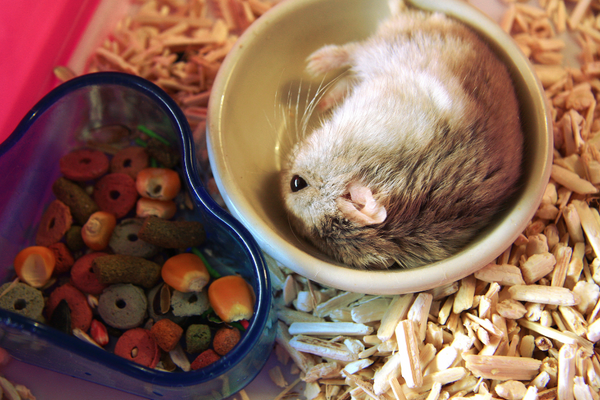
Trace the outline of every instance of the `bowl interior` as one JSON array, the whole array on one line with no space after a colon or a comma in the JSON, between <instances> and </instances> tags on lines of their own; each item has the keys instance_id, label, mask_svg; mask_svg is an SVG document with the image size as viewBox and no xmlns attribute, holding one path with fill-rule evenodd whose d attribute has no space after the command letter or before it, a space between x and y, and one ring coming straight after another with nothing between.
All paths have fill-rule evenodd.
<instances>
[{"instance_id":1,"label":"bowl interior","mask_svg":"<svg viewBox=\"0 0 600 400\"><path fill-rule=\"evenodd\" d=\"M250 27L225 60L213 88L209 111L208 146L212 168L219 187L230 210L255 236L263 250L280 262L302 275L321 283L349 291L378 294L404 293L424 290L460 279L493 260L510 245L533 216L548 178L551 162L552 136L541 88L528 62L514 43L496 24L474 8L460 1L437 2L426 0L411 1L418 8L442 11L472 26L490 45L509 68L520 100L522 122L526 137L526 145L522 189L515 197L510 208L503 213L464 250L450 258L428 266L409 270L377 271L359 271L337 264L312 246L294 235L287 220L279 193L278 176L283 160L302 127L301 113L317 89L327 83L313 80L303 71L306 57L320 46L364 39L390 14L388 0L289 0L276 7Z\"/></svg>"},{"instance_id":2,"label":"bowl interior","mask_svg":"<svg viewBox=\"0 0 600 400\"><path fill-rule=\"evenodd\" d=\"M118 123L133 128L141 124L159 134L179 150L182 157L182 176L194 206L193 211L180 211L185 219L202 221L208 237L202 248L212 266L223 275L240 274L252 285L256 295L255 314L239 346L217 363L201 370L184 373L171 373L145 368L32 320L0 309L0 346L7 348L17 358L26 362L144 396L170 398L215 398L214 393L221 393L223 399L241 389L257 375L267 358L274 340L273 316L271 302L271 286L265 263L259 248L246 229L213 202L200 181L190 129L182 112L167 94L149 81L123 73L96 73L73 79L49 93L25 117L12 135L0 147L0 184L4 189L0 202L0 282L4 282L13 274L12 263L17 252L34 243L37 227L46 206L53 199L52 184L60 176L59 159L74 148L85 146L92 129Z\"/></svg>"}]
</instances>

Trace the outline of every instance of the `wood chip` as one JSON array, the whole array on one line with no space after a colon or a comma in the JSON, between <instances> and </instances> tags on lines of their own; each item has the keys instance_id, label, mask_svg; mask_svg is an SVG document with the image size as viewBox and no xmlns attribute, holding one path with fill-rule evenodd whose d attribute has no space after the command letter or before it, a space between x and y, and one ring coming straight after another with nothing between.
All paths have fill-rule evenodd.
<instances>
[{"instance_id":1,"label":"wood chip","mask_svg":"<svg viewBox=\"0 0 600 400\"><path fill-rule=\"evenodd\" d=\"M307 353L329 358L334 360L345 361L356 361L359 357L354 353L352 352L342 343L333 342L318 338L304 335L296 335L289 341L289 345L296 350L302 353Z\"/></svg>"},{"instance_id":2,"label":"wood chip","mask_svg":"<svg viewBox=\"0 0 600 400\"><path fill-rule=\"evenodd\" d=\"M567 288L554 286L530 285L516 285L508 288L508 291L514 300L545 304L560 305L570 306L577 305L580 301L579 296Z\"/></svg>"},{"instance_id":3,"label":"wood chip","mask_svg":"<svg viewBox=\"0 0 600 400\"><path fill-rule=\"evenodd\" d=\"M289 328L289 333L292 335L296 335L300 334L307 335L331 336L348 335L360 335L362 336L367 335L373 332L373 328L369 326L362 324L342 322L293 322Z\"/></svg>"},{"instance_id":4,"label":"wood chip","mask_svg":"<svg viewBox=\"0 0 600 400\"><path fill-rule=\"evenodd\" d=\"M398 344L398 354L400 354L401 373L408 387L413 388L419 387L423 384L423 380L419 354L419 348L418 343L420 342L416 333L417 325L411 320L402 320L398 325L395 331Z\"/></svg>"},{"instance_id":5,"label":"wood chip","mask_svg":"<svg viewBox=\"0 0 600 400\"><path fill-rule=\"evenodd\" d=\"M495 356L485 356L470 354L465 354L463 357L466 363L466 368L470 370L475 376L496 380L532 380L538 373L542 362L533 358L517 357Z\"/></svg>"}]
</instances>

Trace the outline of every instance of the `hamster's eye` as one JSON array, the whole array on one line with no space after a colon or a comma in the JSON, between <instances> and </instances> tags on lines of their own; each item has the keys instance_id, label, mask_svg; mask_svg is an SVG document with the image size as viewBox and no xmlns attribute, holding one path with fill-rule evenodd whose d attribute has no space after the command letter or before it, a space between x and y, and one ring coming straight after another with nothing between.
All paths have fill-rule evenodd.
<instances>
[{"instance_id":1,"label":"hamster's eye","mask_svg":"<svg viewBox=\"0 0 600 400\"><path fill-rule=\"evenodd\" d=\"M291 180L290 184L292 192L296 192L308 186L307 182L301 177L298 175L294 175Z\"/></svg>"}]
</instances>

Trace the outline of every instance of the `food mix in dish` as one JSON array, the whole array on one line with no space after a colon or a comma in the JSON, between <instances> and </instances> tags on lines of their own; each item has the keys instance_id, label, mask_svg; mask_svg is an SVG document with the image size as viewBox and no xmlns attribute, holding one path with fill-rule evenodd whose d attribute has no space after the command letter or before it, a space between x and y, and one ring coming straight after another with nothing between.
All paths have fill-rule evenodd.
<instances>
[{"instance_id":1,"label":"food mix in dish","mask_svg":"<svg viewBox=\"0 0 600 400\"><path fill-rule=\"evenodd\" d=\"M51 187L55 198L45 209L35 236L35 244L21 250L13 262L16 279L0 286L0 307L43 322L144 366L168 371L198 369L217 361L237 345L253 314L254 296L250 283L238 275L222 276L210 267L201 249L205 239L203 223L178 217L178 211L190 207L178 170L179 157L163 138L141 125L137 129L106 127L97 129L96 134L110 129L135 138L136 145L113 149L113 155L90 147L76 149L60 158L60 176ZM113 144L104 142L106 149Z\"/></svg>"}]
</instances>

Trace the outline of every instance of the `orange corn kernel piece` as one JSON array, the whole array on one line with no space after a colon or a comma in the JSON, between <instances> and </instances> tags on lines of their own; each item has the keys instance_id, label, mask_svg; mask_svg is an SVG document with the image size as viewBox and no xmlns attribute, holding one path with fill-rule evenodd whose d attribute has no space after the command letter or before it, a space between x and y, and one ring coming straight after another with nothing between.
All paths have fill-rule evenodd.
<instances>
[{"instance_id":1,"label":"orange corn kernel piece","mask_svg":"<svg viewBox=\"0 0 600 400\"><path fill-rule=\"evenodd\" d=\"M144 197L140 197L137 202L136 211L136 215L141 218L152 216L156 216L160 218L167 219L172 218L175 214L177 210L177 206L175 202L171 200L160 200L152 199Z\"/></svg>"},{"instance_id":2,"label":"orange corn kernel piece","mask_svg":"<svg viewBox=\"0 0 600 400\"><path fill-rule=\"evenodd\" d=\"M108 245L111 236L116 224L116 217L111 213L104 211L99 211L94 213L89 217L87 222L82 226L81 235L84 242L90 249L98 251L105 249Z\"/></svg>"},{"instance_id":3,"label":"orange corn kernel piece","mask_svg":"<svg viewBox=\"0 0 600 400\"><path fill-rule=\"evenodd\" d=\"M217 279L208 287L208 294L210 305L218 316L225 322L233 322L241 320L249 319L253 316L254 300L254 294L249 284L241 276L235 275L229 275Z\"/></svg>"},{"instance_id":4,"label":"orange corn kernel piece","mask_svg":"<svg viewBox=\"0 0 600 400\"><path fill-rule=\"evenodd\" d=\"M181 184L179 174L174 170L166 168L154 168L150 167L139 171L136 180L136 188L139 194L143 197L165 201L175 199L181 188Z\"/></svg>"},{"instance_id":5,"label":"orange corn kernel piece","mask_svg":"<svg viewBox=\"0 0 600 400\"><path fill-rule=\"evenodd\" d=\"M169 258L162 267L161 274L164 282L174 289L183 292L200 292L210 280L210 275L204 263L200 257L191 253L182 253Z\"/></svg>"},{"instance_id":6,"label":"orange corn kernel piece","mask_svg":"<svg viewBox=\"0 0 600 400\"><path fill-rule=\"evenodd\" d=\"M56 263L54 252L48 248L43 246L30 246L20 251L16 256L14 260L14 268L16 273L20 280L36 288L41 288L47 283L51 276Z\"/></svg>"}]
</instances>

